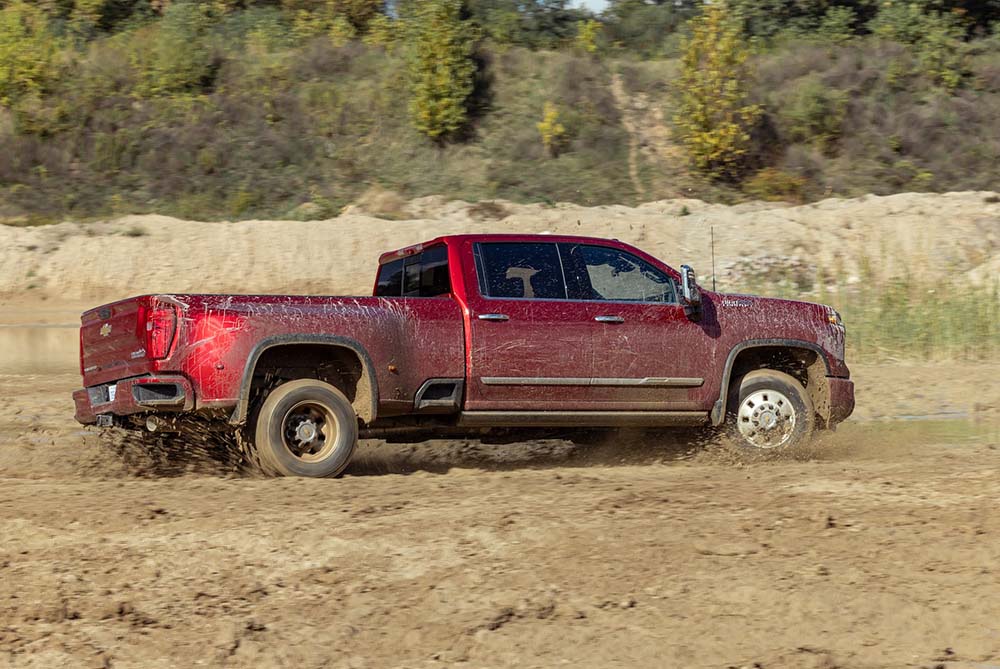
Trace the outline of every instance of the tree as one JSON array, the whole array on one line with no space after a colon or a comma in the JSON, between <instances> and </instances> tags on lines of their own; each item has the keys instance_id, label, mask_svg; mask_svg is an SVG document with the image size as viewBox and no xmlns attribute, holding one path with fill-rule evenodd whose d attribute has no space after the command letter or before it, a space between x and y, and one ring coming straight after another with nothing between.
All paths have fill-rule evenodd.
<instances>
[{"instance_id":1,"label":"tree","mask_svg":"<svg viewBox=\"0 0 1000 669\"><path fill-rule=\"evenodd\" d=\"M783 32L801 35L815 32L825 20L843 18L843 14L829 14L830 10L842 9L852 12L851 26L861 26L872 17L878 8L877 0L826 0L818 2L803 2L799 0L728 0L730 11L740 17L744 33L748 36L769 39Z\"/></svg>"},{"instance_id":2,"label":"tree","mask_svg":"<svg viewBox=\"0 0 1000 669\"><path fill-rule=\"evenodd\" d=\"M462 0L423 0L414 8L412 17L408 21L411 33L409 39L411 50L409 57L409 71L412 89L412 95L409 107L412 121L418 130L432 139L440 140L459 131L467 123L467 102L473 91L476 67L472 57L475 49L475 34L469 22L462 18Z\"/></svg>"},{"instance_id":3,"label":"tree","mask_svg":"<svg viewBox=\"0 0 1000 669\"><path fill-rule=\"evenodd\" d=\"M281 0L282 7L300 23L317 25L316 34L333 29L343 33L346 28L343 23L349 23L355 34L362 34L366 32L370 22L381 13L384 5L383 0ZM339 22L341 26L334 26Z\"/></svg>"},{"instance_id":4,"label":"tree","mask_svg":"<svg viewBox=\"0 0 1000 669\"><path fill-rule=\"evenodd\" d=\"M40 93L55 74L55 56L58 47L55 38L49 31L46 14L35 5L19 0L15 0L0 11L0 106L10 106L22 96Z\"/></svg>"},{"instance_id":5,"label":"tree","mask_svg":"<svg viewBox=\"0 0 1000 669\"><path fill-rule=\"evenodd\" d=\"M662 56L667 50L670 38L695 11L694 2L657 1L649 4L643 0L612 0L604 16L605 22L605 33L609 41L613 44L648 57Z\"/></svg>"},{"instance_id":6,"label":"tree","mask_svg":"<svg viewBox=\"0 0 1000 669\"><path fill-rule=\"evenodd\" d=\"M572 41L576 36L578 22L591 18L588 12L567 6L567 0L467 0L466 4L471 18L478 24L485 35L499 44L516 44L534 48L556 48Z\"/></svg>"},{"instance_id":7,"label":"tree","mask_svg":"<svg viewBox=\"0 0 1000 669\"><path fill-rule=\"evenodd\" d=\"M749 47L742 37L740 27L722 1L707 6L703 15L691 21L691 31L683 46L682 70L676 87L679 100L675 120L694 166L714 177L735 180L744 169L750 141L750 130L762 113L759 106L747 103L750 73L747 61L750 54Z\"/></svg>"},{"instance_id":8,"label":"tree","mask_svg":"<svg viewBox=\"0 0 1000 669\"><path fill-rule=\"evenodd\" d=\"M908 45L916 56L922 73L946 88L957 88L967 73L966 50L963 41L966 32L965 23L960 14L939 12L917 4L895 4L887 2L867 27L878 37L895 41Z\"/></svg>"},{"instance_id":9,"label":"tree","mask_svg":"<svg viewBox=\"0 0 1000 669\"><path fill-rule=\"evenodd\" d=\"M592 19L578 22L578 30L575 42L575 46L583 52L592 54L598 52L597 39L601 29L601 23L595 20Z\"/></svg>"}]
</instances>

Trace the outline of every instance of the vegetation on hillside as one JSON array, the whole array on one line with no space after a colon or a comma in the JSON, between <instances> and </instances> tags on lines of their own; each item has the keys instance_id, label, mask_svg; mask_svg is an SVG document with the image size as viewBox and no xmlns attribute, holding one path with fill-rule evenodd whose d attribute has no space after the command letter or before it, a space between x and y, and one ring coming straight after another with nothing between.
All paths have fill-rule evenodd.
<instances>
[{"instance_id":1,"label":"vegetation on hillside","mask_svg":"<svg viewBox=\"0 0 1000 669\"><path fill-rule=\"evenodd\" d=\"M78 0L0 0L0 219L34 221L152 211L206 219L287 216L328 217L369 190L391 190L407 197L435 194L471 200L570 201L591 205L686 195L724 201L757 198L803 201L829 196L920 190L996 189L1000 174L1000 3L962 0L832 0L820 4L780 0L730 0L728 5L690 0L615 0L597 17L562 0ZM678 151L642 153L640 191L630 173L630 139L612 81L657 109L645 121L664 124Z\"/></svg>"}]
</instances>

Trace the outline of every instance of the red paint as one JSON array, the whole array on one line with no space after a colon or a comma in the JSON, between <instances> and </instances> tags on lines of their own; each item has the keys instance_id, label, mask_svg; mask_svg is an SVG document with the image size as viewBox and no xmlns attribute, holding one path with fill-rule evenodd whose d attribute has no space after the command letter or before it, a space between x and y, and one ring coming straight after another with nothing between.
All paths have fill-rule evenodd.
<instances>
[{"instance_id":1,"label":"red paint","mask_svg":"<svg viewBox=\"0 0 1000 669\"><path fill-rule=\"evenodd\" d=\"M430 378L466 379L464 409L667 410L709 411L720 397L727 357L742 341L764 339L793 339L821 348L831 377L849 378L844 358L844 329L829 323L830 309L821 305L749 296L730 296L703 290L703 317L693 321L680 304L585 300L495 299L481 296L472 246L478 242L534 242L598 245L625 251L641 258L680 283L680 273L639 250L617 241L553 235L461 235L444 237L381 255L382 264L441 243L447 244L453 294L435 298L230 295L162 295L131 298L85 312L81 320L81 365L85 387L155 376L181 376L189 383L194 409L234 407L238 402L248 360L258 343L276 337L300 335L335 336L349 339L368 354L378 387L379 416L398 415L412 411L414 394ZM500 386L483 384L482 377L701 378L705 381L698 387L554 386ZM839 380L831 385L832 414L842 421L853 409L853 383ZM129 413L124 405L90 407L86 392L76 394L78 420L92 423L96 413ZM479 314L504 313L508 321L482 321ZM621 324L599 323L595 316L620 316Z\"/></svg>"}]
</instances>

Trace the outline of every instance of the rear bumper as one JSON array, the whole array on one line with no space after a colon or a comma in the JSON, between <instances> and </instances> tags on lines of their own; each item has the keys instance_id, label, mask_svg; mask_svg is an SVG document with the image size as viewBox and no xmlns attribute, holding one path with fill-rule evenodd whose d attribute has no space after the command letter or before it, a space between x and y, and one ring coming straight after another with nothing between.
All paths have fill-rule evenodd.
<instances>
[{"instance_id":1,"label":"rear bumper","mask_svg":"<svg viewBox=\"0 0 1000 669\"><path fill-rule=\"evenodd\" d=\"M195 398L191 384L185 377L178 375L162 375L136 377L98 386L76 390L73 394L76 420L83 424L96 424L98 415L124 416L144 412L169 411L191 411L195 405Z\"/></svg>"},{"instance_id":2,"label":"rear bumper","mask_svg":"<svg viewBox=\"0 0 1000 669\"><path fill-rule=\"evenodd\" d=\"M829 422L831 426L841 422L851 415L855 406L854 383L851 379L831 377L827 377L830 393L830 417Z\"/></svg>"}]
</instances>

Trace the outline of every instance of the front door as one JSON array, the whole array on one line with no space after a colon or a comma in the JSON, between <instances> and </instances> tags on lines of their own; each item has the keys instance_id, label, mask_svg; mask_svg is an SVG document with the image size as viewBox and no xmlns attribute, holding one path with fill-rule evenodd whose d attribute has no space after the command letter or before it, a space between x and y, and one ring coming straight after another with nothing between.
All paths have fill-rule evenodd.
<instances>
[{"instance_id":1,"label":"front door","mask_svg":"<svg viewBox=\"0 0 1000 669\"><path fill-rule=\"evenodd\" d=\"M699 323L691 320L679 301L675 282L663 269L621 248L596 244L559 244L569 295L587 298L594 318L607 324L602 333L602 357L597 362L596 383L606 383L607 392L605 400L611 404L636 410L696 410L704 408L703 391L705 370L711 361L712 342Z\"/></svg>"}]
</instances>

